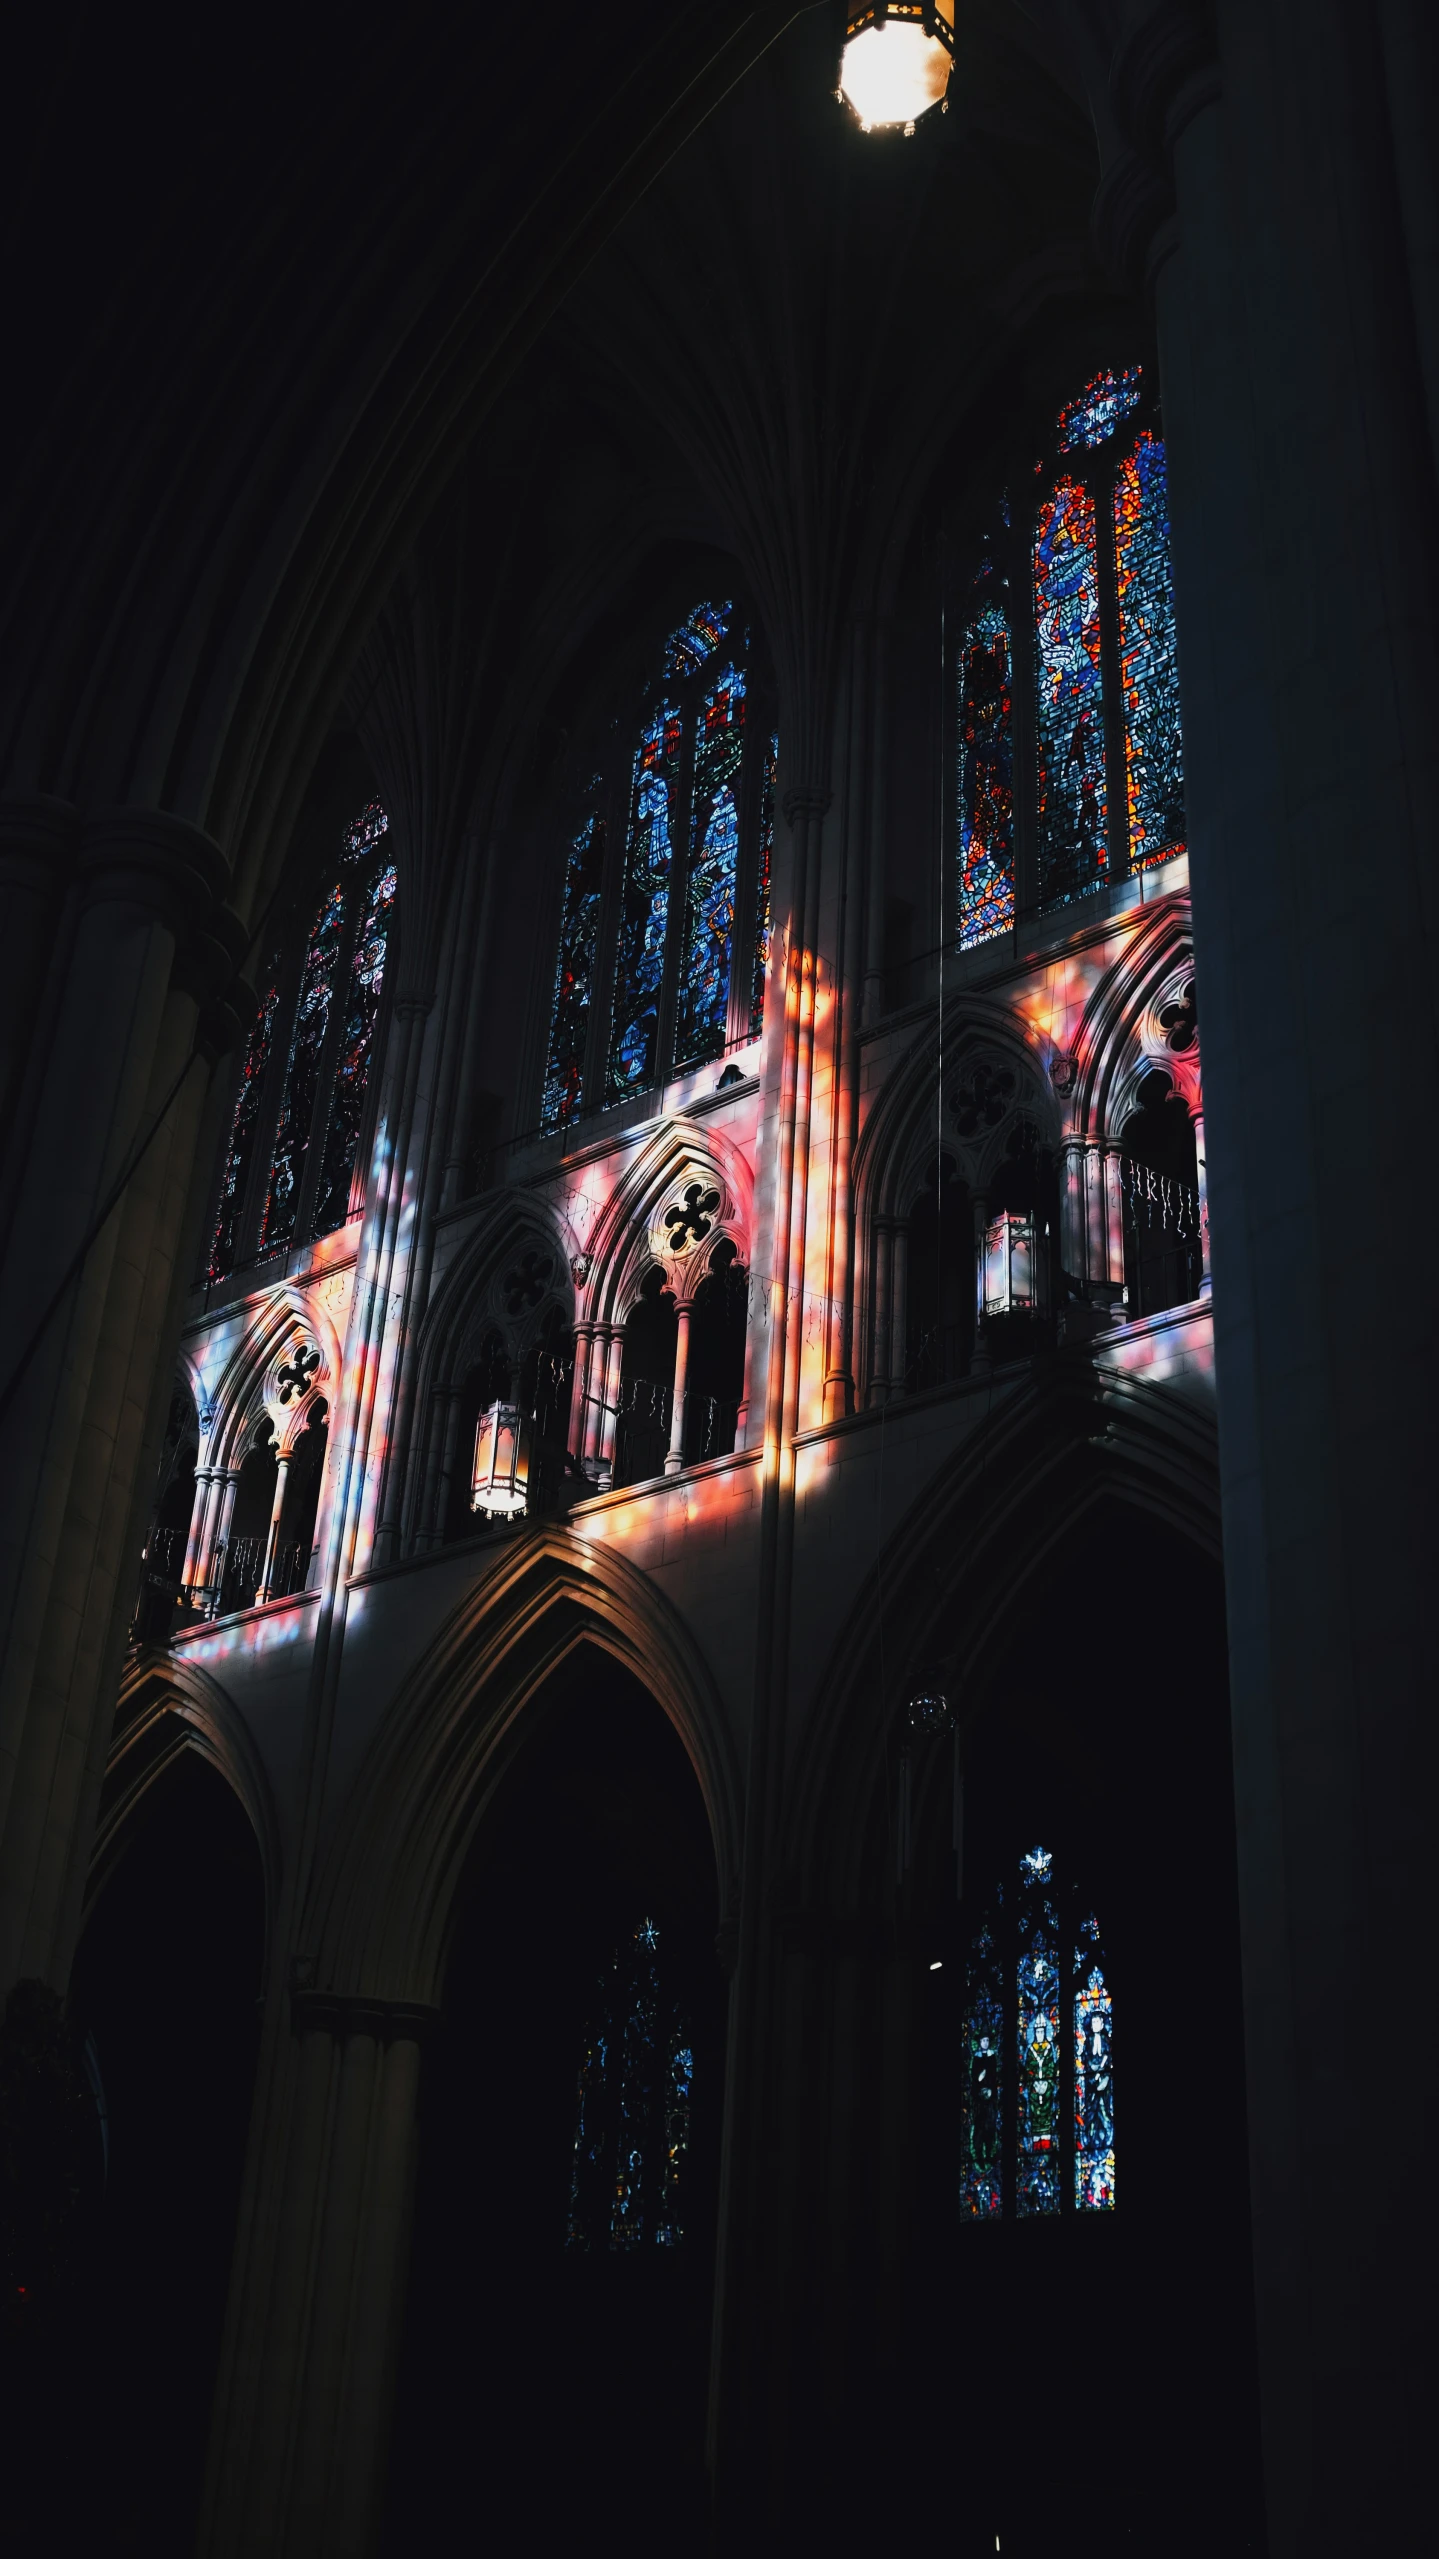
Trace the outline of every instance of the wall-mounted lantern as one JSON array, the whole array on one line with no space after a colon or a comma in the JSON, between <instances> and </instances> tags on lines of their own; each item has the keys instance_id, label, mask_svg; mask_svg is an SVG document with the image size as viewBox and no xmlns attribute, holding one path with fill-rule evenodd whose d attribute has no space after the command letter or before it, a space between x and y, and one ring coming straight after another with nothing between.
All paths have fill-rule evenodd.
<instances>
[{"instance_id":1,"label":"wall-mounted lantern","mask_svg":"<svg viewBox=\"0 0 1439 2559\"><path fill-rule=\"evenodd\" d=\"M841 66L839 96L850 105L865 132L898 128L912 135L917 120L936 107L945 108L953 58L953 0L882 0L870 0L870 5L852 5L847 11L846 36Z\"/></svg>"},{"instance_id":2,"label":"wall-mounted lantern","mask_svg":"<svg viewBox=\"0 0 1439 2559\"><path fill-rule=\"evenodd\" d=\"M1047 1259L1034 1213L1005 1210L985 1227L980 1271L979 1312L985 1322L1017 1314L1039 1315L1047 1311Z\"/></svg>"},{"instance_id":3,"label":"wall-mounted lantern","mask_svg":"<svg viewBox=\"0 0 1439 2559\"><path fill-rule=\"evenodd\" d=\"M477 1427L471 1494L471 1510L493 1519L522 1517L527 1507L529 1463L529 1434L517 1407L498 1400L480 1413Z\"/></svg>"}]
</instances>

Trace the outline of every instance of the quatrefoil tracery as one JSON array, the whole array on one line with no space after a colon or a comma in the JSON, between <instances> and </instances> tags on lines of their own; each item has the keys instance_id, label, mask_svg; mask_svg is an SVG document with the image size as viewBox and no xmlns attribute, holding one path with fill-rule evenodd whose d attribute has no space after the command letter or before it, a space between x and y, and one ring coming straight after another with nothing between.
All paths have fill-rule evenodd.
<instances>
[{"instance_id":1,"label":"quatrefoil tracery","mask_svg":"<svg viewBox=\"0 0 1439 2559\"><path fill-rule=\"evenodd\" d=\"M283 1406L288 1406L294 1400L307 1394L321 1363L321 1355L317 1348L300 1338L292 1347L288 1358L279 1365L276 1371L276 1399Z\"/></svg>"},{"instance_id":2,"label":"quatrefoil tracery","mask_svg":"<svg viewBox=\"0 0 1439 2559\"><path fill-rule=\"evenodd\" d=\"M721 1207L720 1191L693 1180L685 1187L680 1201L665 1212L663 1222L669 1236L669 1250L676 1256L683 1254L693 1244L699 1243L710 1233L713 1216Z\"/></svg>"},{"instance_id":3,"label":"quatrefoil tracery","mask_svg":"<svg viewBox=\"0 0 1439 2559\"><path fill-rule=\"evenodd\" d=\"M553 1258L531 1248L524 1255L518 1267L507 1274L502 1283L507 1313L513 1317L540 1303L553 1270Z\"/></svg>"}]
</instances>

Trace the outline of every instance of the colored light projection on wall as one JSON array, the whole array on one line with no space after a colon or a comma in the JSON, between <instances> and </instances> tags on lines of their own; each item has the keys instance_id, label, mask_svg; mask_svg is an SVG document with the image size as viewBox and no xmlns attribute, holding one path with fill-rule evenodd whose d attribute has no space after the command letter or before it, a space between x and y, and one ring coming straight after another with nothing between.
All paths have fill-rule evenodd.
<instances>
[{"instance_id":1,"label":"colored light projection on wall","mask_svg":"<svg viewBox=\"0 0 1439 2559\"><path fill-rule=\"evenodd\" d=\"M601 817L590 815L573 840L567 862L541 1120L546 1129L565 1126L579 1113L583 1099L584 1058L591 1008L594 1000L608 832Z\"/></svg>"},{"instance_id":2,"label":"colored light projection on wall","mask_svg":"<svg viewBox=\"0 0 1439 2559\"><path fill-rule=\"evenodd\" d=\"M1057 441L1060 453L1096 448L1106 441L1137 406L1141 395L1142 368L1136 365L1117 375L1109 369L1100 371L1058 412Z\"/></svg>"},{"instance_id":3,"label":"colored light projection on wall","mask_svg":"<svg viewBox=\"0 0 1439 2559\"><path fill-rule=\"evenodd\" d=\"M293 1236L316 1101L320 1060L328 1024L344 920L344 886L338 881L324 898L309 937L303 966L299 1002L291 1038L278 1131L270 1171L260 1240L263 1251L289 1242Z\"/></svg>"},{"instance_id":4,"label":"colored light projection on wall","mask_svg":"<svg viewBox=\"0 0 1439 2559\"><path fill-rule=\"evenodd\" d=\"M673 845L674 817L682 780L683 721L678 708L662 702L649 717L636 752L626 849L606 1098L615 1101L650 1084L656 1071Z\"/></svg>"},{"instance_id":5,"label":"colored light projection on wall","mask_svg":"<svg viewBox=\"0 0 1439 2559\"><path fill-rule=\"evenodd\" d=\"M1115 2201L1115 2150L1112 2045L1112 2001L1100 1955L1098 1926L1092 1914L1081 1923L1074 1958L1074 2157L1076 2209L1111 2210Z\"/></svg>"},{"instance_id":6,"label":"colored light projection on wall","mask_svg":"<svg viewBox=\"0 0 1439 2559\"><path fill-rule=\"evenodd\" d=\"M377 1029L388 939L397 886L397 870L392 863L381 870L369 887L359 918L349 974L349 984L312 1229L316 1237L331 1232L347 1219Z\"/></svg>"},{"instance_id":7,"label":"colored light projection on wall","mask_svg":"<svg viewBox=\"0 0 1439 2559\"><path fill-rule=\"evenodd\" d=\"M969 2219L991 2219L1002 2213L1003 2079L1004 2013L1002 1969L992 1927L987 1922L979 1930L971 1950L966 1980L966 2011L963 2036L961 2211Z\"/></svg>"},{"instance_id":8,"label":"colored light projection on wall","mask_svg":"<svg viewBox=\"0 0 1439 2559\"><path fill-rule=\"evenodd\" d=\"M750 1037L758 1037L763 1027L767 976L771 947L771 901L778 742L777 735L772 736L766 751L762 788L757 872L756 925L753 958L749 1027Z\"/></svg>"},{"instance_id":9,"label":"colored light projection on wall","mask_svg":"<svg viewBox=\"0 0 1439 2559\"><path fill-rule=\"evenodd\" d=\"M216 1225L206 1275L213 1282L231 1271L237 1250L239 1222L248 1187L257 1136L262 1090L270 1063L279 998L279 976L282 952L275 950L265 971L259 1007L246 1048L239 1093L222 1178Z\"/></svg>"},{"instance_id":10,"label":"colored light projection on wall","mask_svg":"<svg viewBox=\"0 0 1439 2559\"><path fill-rule=\"evenodd\" d=\"M692 2039L679 2007L666 1991L661 1966L659 1929L646 1917L601 1978L582 2045L567 2245L575 2249L628 2251L647 2246L674 2247L682 2238L681 2197L694 2071Z\"/></svg>"},{"instance_id":11,"label":"colored light projection on wall","mask_svg":"<svg viewBox=\"0 0 1439 2559\"><path fill-rule=\"evenodd\" d=\"M1185 840L1182 751L1175 620L1170 555L1165 451L1161 440L1146 429L1119 465L1113 497L1115 551L1127 784L1130 861L1135 868L1148 867L1183 849Z\"/></svg>"},{"instance_id":12,"label":"colored light projection on wall","mask_svg":"<svg viewBox=\"0 0 1439 2559\"><path fill-rule=\"evenodd\" d=\"M1058 1917L1045 1889L1051 1880L1052 1858L1038 1848L1021 1858L1016 1981L1016 2209L1020 2218L1055 2213L1060 2209L1060 2111L1061 1997Z\"/></svg>"},{"instance_id":13,"label":"colored light projection on wall","mask_svg":"<svg viewBox=\"0 0 1439 2559\"><path fill-rule=\"evenodd\" d=\"M1056 903L1084 892L1106 865L1106 809L1099 597L1094 499L1078 481L1061 478L1039 508L1033 554L1037 675L1037 803L1040 897Z\"/></svg>"},{"instance_id":14,"label":"colored light projection on wall","mask_svg":"<svg viewBox=\"0 0 1439 2559\"><path fill-rule=\"evenodd\" d=\"M730 664L707 691L700 708L695 737L690 836L691 849L675 1043L675 1064L697 1062L720 1055L725 1045L733 942L739 847L739 787L744 738L745 682L743 671Z\"/></svg>"},{"instance_id":15,"label":"colored light projection on wall","mask_svg":"<svg viewBox=\"0 0 1439 2559\"><path fill-rule=\"evenodd\" d=\"M1015 913L1011 654L1008 621L1002 605L993 600L983 605L968 623L961 646L958 676L959 779L959 941L968 948L1012 927Z\"/></svg>"}]
</instances>

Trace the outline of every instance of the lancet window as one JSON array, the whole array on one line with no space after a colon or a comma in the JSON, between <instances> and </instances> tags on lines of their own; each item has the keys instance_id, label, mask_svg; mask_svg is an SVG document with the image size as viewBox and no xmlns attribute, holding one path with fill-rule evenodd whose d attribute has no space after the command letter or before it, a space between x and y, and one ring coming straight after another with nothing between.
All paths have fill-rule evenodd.
<instances>
[{"instance_id":1,"label":"lancet window","mask_svg":"<svg viewBox=\"0 0 1439 2559\"><path fill-rule=\"evenodd\" d=\"M742 611L733 600L703 601L669 634L641 709L638 732L618 761L592 775L566 857L541 1111L543 1126L561 1129L587 1109L619 1102L756 1035L762 1027L770 929L769 886L773 839L776 748Z\"/></svg>"},{"instance_id":2,"label":"lancet window","mask_svg":"<svg viewBox=\"0 0 1439 2559\"><path fill-rule=\"evenodd\" d=\"M1048 451L1035 466L1023 507L1004 498L962 596L953 669L956 756L954 931L964 948L1011 928L1018 909L1056 906L1184 850L1185 836L1181 731L1165 451L1142 367L1099 371L1059 412Z\"/></svg>"},{"instance_id":3,"label":"lancet window","mask_svg":"<svg viewBox=\"0 0 1439 2559\"><path fill-rule=\"evenodd\" d=\"M968 1947L962 2034L960 2215L969 2222L1113 2211L1116 2191L1115 2076L1115 2008L1111 1963L1096 1914L1077 1887L1060 1876L1052 1852L1038 1845L1020 1856L1012 1876L1000 1884Z\"/></svg>"},{"instance_id":4,"label":"lancet window","mask_svg":"<svg viewBox=\"0 0 1439 2559\"><path fill-rule=\"evenodd\" d=\"M630 2251L647 2246L674 2247L683 2239L683 2192L694 2068L693 2040L687 2020L666 1985L658 1926L646 1917L616 1954L597 1988L582 2043L567 2244L574 2249Z\"/></svg>"},{"instance_id":5,"label":"lancet window","mask_svg":"<svg viewBox=\"0 0 1439 2559\"><path fill-rule=\"evenodd\" d=\"M354 1212L363 1175L363 1141L379 1034L385 966L396 891L396 869L386 854L387 814L375 802L346 830L336 868L300 936L276 936L263 970L260 1002L245 1050L207 1267L207 1278L217 1281L238 1266L334 1230Z\"/></svg>"}]
</instances>

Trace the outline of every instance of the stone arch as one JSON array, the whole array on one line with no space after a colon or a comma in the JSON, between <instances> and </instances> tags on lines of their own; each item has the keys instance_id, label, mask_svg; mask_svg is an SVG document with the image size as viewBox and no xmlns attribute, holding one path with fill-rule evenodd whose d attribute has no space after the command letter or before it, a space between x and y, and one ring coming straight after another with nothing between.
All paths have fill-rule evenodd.
<instances>
[{"instance_id":1,"label":"stone arch","mask_svg":"<svg viewBox=\"0 0 1439 2559\"><path fill-rule=\"evenodd\" d=\"M677 1303L686 1301L702 1281L715 1248L722 1241L732 1241L741 1260L748 1265L753 1211L753 1175L743 1153L719 1132L702 1123L678 1116L665 1118L644 1138L590 1224L579 1320L608 1325L623 1324L647 1271L658 1264Z\"/></svg>"},{"instance_id":2,"label":"stone arch","mask_svg":"<svg viewBox=\"0 0 1439 2559\"><path fill-rule=\"evenodd\" d=\"M545 1200L503 1191L482 1202L480 1220L439 1285L423 1320L418 1357L417 1409L424 1418L409 1451L404 1534L407 1545L444 1539L449 1501L449 1469L460 1462L457 1433L467 1381L484 1358L487 1344L499 1343L502 1369L512 1377L536 1350L549 1326L573 1326L575 1309L569 1241Z\"/></svg>"},{"instance_id":3,"label":"stone arch","mask_svg":"<svg viewBox=\"0 0 1439 2559\"><path fill-rule=\"evenodd\" d=\"M308 1422L317 1399L322 1396L333 1405L342 1366L341 1346L331 1320L315 1295L287 1282L265 1295L213 1385L197 1376L195 1386L201 1425L201 1456L204 1466L227 1469L238 1465L251 1429L264 1417L273 1425L277 1452L288 1453ZM297 1367L287 1357L302 1342L305 1355Z\"/></svg>"},{"instance_id":4,"label":"stone arch","mask_svg":"<svg viewBox=\"0 0 1439 2559\"><path fill-rule=\"evenodd\" d=\"M736 1755L713 1678L681 1619L643 1574L623 1559L545 1523L506 1549L494 1572L465 1600L397 1694L356 1781L311 1903L304 1939L314 1951L314 1986L327 1995L438 2004L455 1893L473 1837L523 1735L524 1711L553 1671L584 1641L599 1645L634 1673L673 1723L690 1756L710 1820L723 1912L732 1911L738 1887L741 1789Z\"/></svg>"},{"instance_id":5,"label":"stone arch","mask_svg":"<svg viewBox=\"0 0 1439 2559\"><path fill-rule=\"evenodd\" d=\"M248 1725L218 1680L170 1650L146 1649L131 1657L121 1682L85 1893L86 1914L99 1896L155 1786L189 1753L194 1753L223 1778L244 1809L257 1839L263 1877L267 1935L277 1909L281 1870L280 1833L268 1777Z\"/></svg>"},{"instance_id":6,"label":"stone arch","mask_svg":"<svg viewBox=\"0 0 1439 2559\"><path fill-rule=\"evenodd\" d=\"M1066 1357L1039 1370L916 1495L856 1597L817 1683L826 1712L811 1718L799 1756L786 1821L786 1861L804 1900L828 1909L841 1926L862 1911L873 1854L876 1805L883 1802L885 1754L912 1678L941 1660L963 1724L965 1694L979 1689L1017 1597L1097 1503L1116 1499L1169 1525L1214 1563L1221 1557L1217 1441L1212 1414L1162 1386ZM955 1554L967 1559L956 1582Z\"/></svg>"},{"instance_id":7,"label":"stone arch","mask_svg":"<svg viewBox=\"0 0 1439 2559\"><path fill-rule=\"evenodd\" d=\"M1176 904L1157 909L1094 990L1080 1023L1070 1064L1074 1077L1066 1134L1115 1144L1144 1076L1158 1068L1167 1072L1193 1118L1202 1110L1198 1036L1192 1010L1183 1021L1161 1017L1180 1014L1185 991L1194 985L1194 958L1188 917Z\"/></svg>"}]
</instances>

